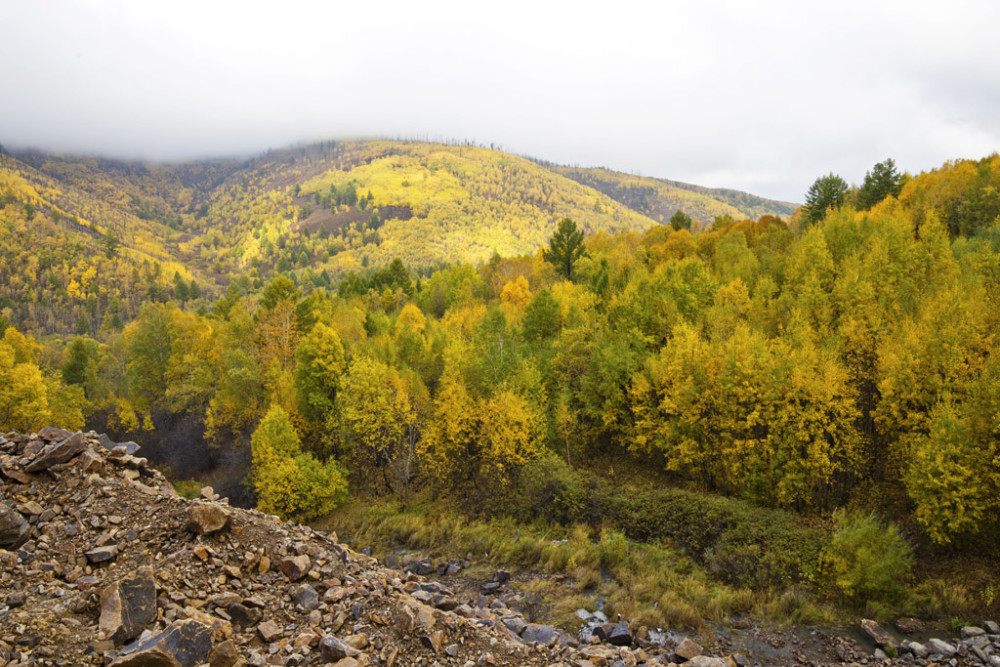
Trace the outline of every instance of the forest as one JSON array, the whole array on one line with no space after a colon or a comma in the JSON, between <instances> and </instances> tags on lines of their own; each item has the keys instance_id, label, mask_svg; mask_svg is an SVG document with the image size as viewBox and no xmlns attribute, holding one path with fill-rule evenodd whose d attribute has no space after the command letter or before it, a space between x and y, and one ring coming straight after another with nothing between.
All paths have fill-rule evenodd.
<instances>
[{"instance_id":1,"label":"forest","mask_svg":"<svg viewBox=\"0 0 1000 667\"><path fill-rule=\"evenodd\" d=\"M511 516L642 540L685 540L682 519L694 504L731 503L810 535L817 526L844 548L812 551L790 576L821 594L854 604L869 600L907 610L900 588L933 576L912 565L974 558L1000 545L1000 251L1000 156L955 161L914 177L897 173L891 161L878 164L856 188L832 174L818 179L794 215L655 224L623 208L614 231L596 231L588 212L563 200L542 235L529 201L552 201L555 192L500 163L485 175L453 152L427 173L405 152L373 157L367 144L356 168L290 177L285 195L256 196L256 183L220 190L202 211L195 187L163 219L178 256L124 246L121 228L96 221L82 241L48 202L59 199L7 174L2 199L5 334L0 342L0 428L30 430L54 423L67 428L103 427L120 439L148 440L159 424L185 422L214 455L233 454L247 469L217 483L236 498L283 517L316 521L353 497L452 502L477 519ZM751 578L774 568L775 551L745 542L716 573L731 584L759 588L777 584ZM449 264L427 242L431 227L446 246L470 234L468 260ZM457 208L495 235L485 243L474 226L460 231L435 212L439 204ZM679 526L669 534L656 532L662 517L636 518L668 504ZM356 259L335 266L316 259L334 246ZM512 208L490 208L512 182L517 196ZM859 539L883 543L882 559L863 553ZM321 210L326 224L358 217L338 228L308 226ZM382 220L388 206L415 216ZM192 239L220 239L195 252ZM674 489L676 495L654 496L648 489ZM225 290L213 287L229 271ZM245 260L251 271L231 271Z\"/></svg>"}]
</instances>

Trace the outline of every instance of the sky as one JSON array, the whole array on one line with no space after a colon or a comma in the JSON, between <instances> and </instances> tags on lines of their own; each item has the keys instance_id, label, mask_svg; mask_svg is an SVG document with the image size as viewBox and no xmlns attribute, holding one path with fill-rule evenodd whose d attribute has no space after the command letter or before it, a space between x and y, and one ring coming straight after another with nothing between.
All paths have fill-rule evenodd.
<instances>
[{"instance_id":1,"label":"sky","mask_svg":"<svg viewBox=\"0 0 1000 667\"><path fill-rule=\"evenodd\" d=\"M469 141L563 164L598 166L714 187L728 187L798 203L816 177L833 172L856 184L874 164L892 156L900 169L919 174L954 158L980 158L1000 149L1000 3L990 0L824 2L632 1L399 2L171 0L1 0L0 11L0 145L163 161L250 154L315 140L370 136Z\"/></svg>"}]
</instances>

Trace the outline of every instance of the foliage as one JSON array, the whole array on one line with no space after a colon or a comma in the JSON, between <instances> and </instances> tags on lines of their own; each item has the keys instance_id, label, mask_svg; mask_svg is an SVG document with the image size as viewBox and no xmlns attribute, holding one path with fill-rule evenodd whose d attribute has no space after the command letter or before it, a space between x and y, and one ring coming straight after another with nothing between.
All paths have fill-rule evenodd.
<instances>
[{"instance_id":1,"label":"foliage","mask_svg":"<svg viewBox=\"0 0 1000 667\"><path fill-rule=\"evenodd\" d=\"M803 220L807 225L821 220L828 210L838 208L846 202L849 188L846 182L839 175L831 174L817 178L806 193Z\"/></svg>"},{"instance_id":2,"label":"foliage","mask_svg":"<svg viewBox=\"0 0 1000 667\"><path fill-rule=\"evenodd\" d=\"M820 557L821 574L828 581L831 588L850 600L861 602L870 599L884 599L900 595L902 580L908 573L912 564L912 551L894 523L883 522L873 515L854 516L839 510L834 516L834 528L829 545L823 551Z\"/></svg>"},{"instance_id":3,"label":"foliage","mask_svg":"<svg viewBox=\"0 0 1000 667\"><path fill-rule=\"evenodd\" d=\"M560 223L555 233L550 240L548 249L543 249L542 254L543 258L554 265L557 271L568 280L572 280L574 266L579 259L585 255L586 251L583 241L583 232L577 229L576 225L570 218L564 218Z\"/></svg>"},{"instance_id":4,"label":"foliage","mask_svg":"<svg viewBox=\"0 0 1000 667\"><path fill-rule=\"evenodd\" d=\"M272 406L253 434L251 441L253 461L251 474L257 498L257 506L261 511L303 521L329 513L347 496L346 473L334 459L323 463L301 449L301 443L285 411L280 406Z\"/></svg>"},{"instance_id":5,"label":"foliage","mask_svg":"<svg viewBox=\"0 0 1000 667\"><path fill-rule=\"evenodd\" d=\"M898 197L903 186L903 176L896 170L895 163L891 157L882 162L877 163L872 170L866 173L862 186L857 191L856 204L859 209L869 209L876 205L889 196Z\"/></svg>"}]
</instances>

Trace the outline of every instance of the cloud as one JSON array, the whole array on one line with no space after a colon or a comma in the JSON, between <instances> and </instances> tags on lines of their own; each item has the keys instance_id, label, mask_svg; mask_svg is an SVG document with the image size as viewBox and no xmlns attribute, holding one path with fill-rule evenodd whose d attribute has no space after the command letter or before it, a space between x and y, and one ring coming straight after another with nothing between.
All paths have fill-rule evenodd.
<instances>
[{"instance_id":1,"label":"cloud","mask_svg":"<svg viewBox=\"0 0 1000 667\"><path fill-rule=\"evenodd\" d=\"M0 5L0 55L8 65L0 75L6 101L0 108L0 142L10 145L161 159L253 152L305 140L354 135L416 136L468 139L559 162L598 165L713 186L735 187L786 200L800 200L814 177L833 171L856 183L874 163L891 155L904 170L921 171L956 157L980 157L1000 148L999 83L998 10L991 1L956 0L944 11L939 4L903 2L796 3L682 2L554 3L381 2L353 3L157 2L38 0Z\"/></svg>"}]
</instances>

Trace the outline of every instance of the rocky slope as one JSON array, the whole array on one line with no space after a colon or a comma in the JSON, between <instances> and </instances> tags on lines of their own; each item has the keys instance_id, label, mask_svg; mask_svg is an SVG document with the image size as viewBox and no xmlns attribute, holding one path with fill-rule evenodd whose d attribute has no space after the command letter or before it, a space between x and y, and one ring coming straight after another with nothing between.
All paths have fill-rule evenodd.
<instances>
[{"instance_id":1,"label":"rocky slope","mask_svg":"<svg viewBox=\"0 0 1000 667\"><path fill-rule=\"evenodd\" d=\"M237 665L440 665L615 665L683 663L695 667L751 664L744 656L708 657L691 638L655 645L625 622L592 624L586 643L547 626L530 623L504 603L506 583L501 575L487 590L461 599L441 584L413 571L385 567L320 532L255 511L233 508L207 488L198 502L179 498L164 477L137 454L134 443L114 444L107 437L48 428L36 434L0 436L0 665L226 666ZM1000 647L994 624L971 630L957 644L906 649L905 663L997 664ZM843 661L877 662L846 646L840 653Z\"/></svg>"}]
</instances>

